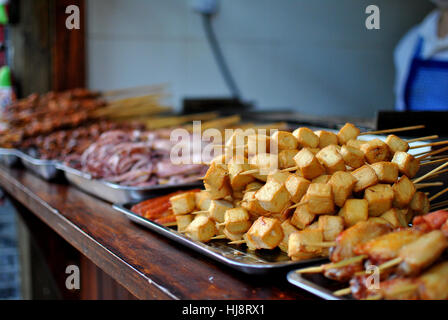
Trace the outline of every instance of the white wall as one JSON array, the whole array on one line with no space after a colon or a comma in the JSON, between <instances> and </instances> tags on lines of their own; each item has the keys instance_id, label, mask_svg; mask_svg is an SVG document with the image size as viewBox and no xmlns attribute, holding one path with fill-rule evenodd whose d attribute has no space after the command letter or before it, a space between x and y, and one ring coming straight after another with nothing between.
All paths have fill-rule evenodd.
<instances>
[{"instance_id":1,"label":"white wall","mask_svg":"<svg viewBox=\"0 0 448 320\"><path fill-rule=\"evenodd\" d=\"M333 114L359 116L373 116L376 110L393 108L394 98L393 93L394 71L392 55L394 46L407 29L421 20L432 7L427 0L220 0L220 11L213 22L225 56L245 99L254 100L261 109L288 108L312 114ZM200 16L191 9L191 0L87 0L88 86L97 89L111 89L164 82L170 82L173 95L172 103L179 107L184 96L222 96L228 93L205 38ZM381 30L369 31L365 28L365 8L370 4L377 4L381 10Z\"/></svg>"}]
</instances>

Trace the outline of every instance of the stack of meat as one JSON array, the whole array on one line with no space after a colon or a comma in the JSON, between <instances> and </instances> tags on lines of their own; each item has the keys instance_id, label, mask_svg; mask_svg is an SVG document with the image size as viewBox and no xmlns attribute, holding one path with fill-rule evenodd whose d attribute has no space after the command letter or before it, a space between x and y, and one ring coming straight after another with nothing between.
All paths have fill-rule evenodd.
<instances>
[{"instance_id":1,"label":"stack of meat","mask_svg":"<svg viewBox=\"0 0 448 320\"><path fill-rule=\"evenodd\" d=\"M206 172L207 167L201 164L188 164L174 165L169 158L173 142L166 138L162 138L157 132L116 130L103 133L96 142L92 144L81 154L73 154L65 159L65 164L88 173L95 179L101 179L122 185L143 187L159 184L171 184L186 183L195 181Z\"/></svg>"}]
</instances>

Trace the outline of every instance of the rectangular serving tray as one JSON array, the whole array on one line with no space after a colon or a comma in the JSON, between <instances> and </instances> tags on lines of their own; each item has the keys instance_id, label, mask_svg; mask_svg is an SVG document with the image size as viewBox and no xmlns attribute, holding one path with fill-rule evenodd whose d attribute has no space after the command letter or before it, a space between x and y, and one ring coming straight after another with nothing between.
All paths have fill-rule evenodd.
<instances>
[{"instance_id":1,"label":"rectangular serving tray","mask_svg":"<svg viewBox=\"0 0 448 320\"><path fill-rule=\"evenodd\" d=\"M98 179L93 179L89 174L67 166L62 164L58 164L57 168L63 171L67 180L78 188L103 200L113 203L127 203L141 201L157 194L166 193L171 190L188 189L201 186L203 182L199 181L185 184L157 185L146 187L137 187L123 186L102 180Z\"/></svg>"},{"instance_id":2,"label":"rectangular serving tray","mask_svg":"<svg viewBox=\"0 0 448 320\"><path fill-rule=\"evenodd\" d=\"M274 250L261 250L253 252L247 250L245 246L229 245L226 240L215 240L208 243L204 243L190 239L183 234L178 232L172 228L165 227L153 221L144 218L130 210L132 204L128 204L122 205L114 203L113 208L124 214L128 219L153 231L187 247L205 256L232 268L248 274L263 275L277 271L284 271L299 266L309 265L318 261L324 261L322 258L300 261L291 261L287 255L278 249Z\"/></svg>"},{"instance_id":3,"label":"rectangular serving tray","mask_svg":"<svg viewBox=\"0 0 448 320\"><path fill-rule=\"evenodd\" d=\"M11 167L19 163L20 159L18 155L18 151L16 149L12 149L0 148L0 163L8 167Z\"/></svg>"},{"instance_id":4,"label":"rectangular serving tray","mask_svg":"<svg viewBox=\"0 0 448 320\"><path fill-rule=\"evenodd\" d=\"M287 275L287 280L292 284L300 288L321 298L328 300L352 300L351 296L340 297L333 295L333 292L347 287L347 283L342 283L326 278L323 274L319 273L309 274L300 274L296 272L301 269L297 269L290 271ZM318 266L326 262L324 261L314 265Z\"/></svg>"}]
</instances>

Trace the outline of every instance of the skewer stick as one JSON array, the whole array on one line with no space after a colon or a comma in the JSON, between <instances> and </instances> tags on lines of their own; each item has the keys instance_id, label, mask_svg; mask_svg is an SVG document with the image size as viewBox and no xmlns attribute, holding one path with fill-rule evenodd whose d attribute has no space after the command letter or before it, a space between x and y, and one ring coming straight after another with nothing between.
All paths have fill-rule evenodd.
<instances>
[{"instance_id":1,"label":"skewer stick","mask_svg":"<svg viewBox=\"0 0 448 320\"><path fill-rule=\"evenodd\" d=\"M413 181L414 184L422 181L430 176L435 173L436 173L442 169L448 166L448 162L447 162L429 172L422 176L418 178Z\"/></svg>"},{"instance_id":2,"label":"skewer stick","mask_svg":"<svg viewBox=\"0 0 448 320\"><path fill-rule=\"evenodd\" d=\"M240 173L240 175L248 175L256 173L260 172L259 171L259 169L253 169L251 170L250 170Z\"/></svg>"},{"instance_id":3,"label":"skewer stick","mask_svg":"<svg viewBox=\"0 0 448 320\"><path fill-rule=\"evenodd\" d=\"M386 262L378 266L379 271L384 271L382 270L387 269L395 266L401 263L404 260L400 257L393 259Z\"/></svg>"},{"instance_id":4,"label":"skewer stick","mask_svg":"<svg viewBox=\"0 0 448 320\"><path fill-rule=\"evenodd\" d=\"M364 135L377 134L390 133L397 132L408 131L417 129L421 129L425 128L425 125L418 125L416 126L411 126L399 128L389 129L373 131L364 132L359 134L360 136Z\"/></svg>"},{"instance_id":5,"label":"skewer stick","mask_svg":"<svg viewBox=\"0 0 448 320\"><path fill-rule=\"evenodd\" d=\"M217 236L210 238L213 240L215 240L226 239L226 236L224 235L217 235Z\"/></svg>"},{"instance_id":6,"label":"skewer stick","mask_svg":"<svg viewBox=\"0 0 448 320\"><path fill-rule=\"evenodd\" d=\"M347 288L341 289L333 292L333 295L338 296L343 296L351 294L351 288L349 287Z\"/></svg>"},{"instance_id":7,"label":"skewer stick","mask_svg":"<svg viewBox=\"0 0 448 320\"><path fill-rule=\"evenodd\" d=\"M439 192L427 200L429 200L429 202L431 202L436 199L440 196L447 192L448 192L448 187L443 190Z\"/></svg>"},{"instance_id":8,"label":"skewer stick","mask_svg":"<svg viewBox=\"0 0 448 320\"><path fill-rule=\"evenodd\" d=\"M292 167L280 170L280 172L286 172L295 171L299 169L299 167L297 166L293 166L295 167Z\"/></svg>"},{"instance_id":9,"label":"skewer stick","mask_svg":"<svg viewBox=\"0 0 448 320\"><path fill-rule=\"evenodd\" d=\"M380 300L384 297L380 294L375 294L377 295L372 295L367 297L364 299L362 300Z\"/></svg>"},{"instance_id":10,"label":"skewer stick","mask_svg":"<svg viewBox=\"0 0 448 320\"><path fill-rule=\"evenodd\" d=\"M443 182L431 182L429 183L423 183L415 184L416 189L420 189L428 187L442 186L443 184Z\"/></svg>"},{"instance_id":11,"label":"skewer stick","mask_svg":"<svg viewBox=\"0 0 448 320\"><path fill-rule=\"evenodd\" d=\"M170 227L177 226L177 222L170 222L162 225L165 227Z\"/></svg>"},{"instance_id":12,"label":"skewer stick","mask_svg":"<svg viewBox=\"0 0 448 320\"><path fill-rule=\"evenodd\" d=\"M297 203L287 208L289 209L293 209L303 205L305 205L309 203L309 201L307 201L303 202Z\"/></svg>"},{"instance_id":13,"label":"skewer stick","mask_svg":"<svg viewBox=\"0 0 448 320\"><path fill-rule=\"evenodd\" d=\"M431 135L433 136L429 136L418 138L408 140L405 142L410 143L415 142L428 140L440 138L439 137L438 135Z\"/></svg>"},{"instance_id":14,"label":"skewer stick","mask_svg":"<svg viewBox=\"0 0 448 320\"><path fill-rule=\"evenodd\" d=\"M309 242L304 242L304 245L309 246L327 247L332 247L336 246L336 242L332 241L328 241L330 242L313 242L307 243Z\"/></svg>"},{"instance_id":15,"label":"skewer stick","mask_svg":"<svg viewBox=\"0 0 448 320\"><path fill-rule=\"evenodd\" d=\"M418 155L420 156L416 157L420 161L431 156L444 152L448 150L448 146L428 153L423 153Z\"/></svg>"},{"instance_id":16,"label":"skewer stick","mask_svg":"<svg viewBox=\"0 0 448 320\"><path fill-rule=\"evenodd\" d=\"M234 241L228 242L228 244L242 244L246 243L246 240L238 240Z\"/></svg>"},{"instance_id":17,"label":"skewer stick","mask_svg":"<svg viewBox=\"0 0 448 320\"><path fill-rule=\"evenodd\" d=\"M439 141L441 142L436 142L424 144L420 145L412 146L408 149L416 149L425 147L429 147L443 145L448 144L448 141Z\"/></svg>"},{"instance_id":18,"label":"skewer stick","mask_svg":"<svg viewBox=\"0 0 448 320\"><path fill-rule=\"evenodd\" d=\"M448 161L448 158L442 158L440 159L434 160L425 162L420 164L420 166L424 166L427 165L441 162L445 162Z\"/></svg>"},{"instance_id":19,"label":"skewer stick","mask_svg":"<svg viewBox=\"0 0 448 320\"><path fill-rule=\"evenodd\" d=\"M320 273L328 269L342 268L351 264L359 262L363 260L369 256L366 255L362 255L354 257L345 259L340 261L336 263L324 264L320 266L316 267L312 267L298 270L296 272L300 274L303 273Z\"/></svg>"},{"instance_id":20,"label":"skewer stick","mask_svg":"<svg viewBox=\"0 0 448 320\"><path fill-rule=\"evenodd\" d=\"M194 215L202 214L206 214L210 212L208 211L194 211L196 212L192 212L191 214L196 214Z\"/></svg>"},{"instance_id":21,"label":"skewer stick","mask_svg":"<svg viewBox=\"0 0 448 320\"><path fill-rule=\"evenodd\" d=\"M448 205L448 200L447 200L445 201L444 201L434 204L431 206L431 210L435 210L434 209L443 207L447 205Z\"/></svg>"}]
</instances>

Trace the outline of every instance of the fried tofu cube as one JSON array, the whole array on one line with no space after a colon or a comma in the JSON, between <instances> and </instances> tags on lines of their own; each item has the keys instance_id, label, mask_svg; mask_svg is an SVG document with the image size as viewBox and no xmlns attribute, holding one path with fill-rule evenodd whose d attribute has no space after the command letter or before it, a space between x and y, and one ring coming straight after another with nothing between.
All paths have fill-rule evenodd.
<instances>
[{"instance_id":1,"label":"fried tofu cube","mask_svg":"<svg viewBox=\"0 0 448 320\"><path fill-rule=\"evenodd\" d=\"M247 149L248 155L253 155L265 153L269 153L271 148L271 138L266 135L256 134L254 135L249 135L247 139Z\"/></svg>"},{"instance_id":2,"label":"fried tofu cube","mask_svg":"<svg viewBox=\"0 0 448 320\"><path fill-rule=\"evenodd\" d=\"M391 134L386 139L386 143L391 151L394 153L399 151L403 152L407 152L409 149L409 145L407 142L395 135Z\"/></svg>"},{"instance_id":3,"label":"fried tofu cube","mask_svg":"<svg viewBox=\"0 0 448 320\"><path fill-rule=\"evenodd\" d=\"M338 145L338 139L337 135L331 132L323 130L313 132L319 137L319 143L318 147L321 149L322 149L330 145Z\"/></svg>"},{"instance_id":4,"label":"fried tofu cube","mask_svg":"<svg viewBox=\"0 0 448 320\"><path fill-rule=\"evenodd\" d=\"M298 152L294 158L296 164L299 168L304 178L311 180L325 173L325 169L320 163L314 154L307 148L304 148Z\"/></svg>"},{"instance_id":5,"label":"fried tofu cube","mask_svg":"<svg viewBox=\"0 0 448 320\"><path fill-rule=\"evenodd\" d=\"M249 191L251 192L246 192L241 203L241 207L245 208L250 214L256 217L257 217L261 215L270 215L270 212L262 208L258 201L255 197L256 191Z\"/></svg>"},{"instance_id":6,"label":"fried tofu cube","mask_svg":"<svg viewBox=\"0 0 448 320\"><path fill-rule=\"evenodd\" d=\"M245 192L254 191L256 191L260 189L264 184L260 183L262 182L255 181L250 183L246 186L245 191Z\"/></svg>"},{"instance_id":7,"label":"fried tofu cube","mask_svg":"<svg viewBox=\"0 0 448 320\"><path fill-rule=\"evenodd\" d=\"M196 191L195 196L196 207L202 211L206 211L209 209L211 198L210 199L210 194L205 190L201 190L200 192L197 192Z\"/></svg>"},{"instance_id":8,"label":"fried tofu cube","mask_svg":"<svg viewBox=\"0 0 448 320\"><path fill-rule=\"evenodd\" d=\"M195 193L191 192L186 192L172 197L168 200L170 201L172 210L175 215L180 215L187 214L193 212L196 206L195 197Z\"/></svg>"},{"instance_id":9,"label":"fried tofu cube","mask_svg":"<svg viewBox=\"0 0 448 320\"><path fill-rule=\"evenodd\" d=\"M296 203L300 202L303 197L305 194L310 184L310 181L302 177L296 176L298 175L291 174L285 182L285 186L290 195L292 201Z\"/></svg>"},{"instance_id":10,"label":"fried tofu cube","mask_svg":"<svg viewBox=\"0 0 448 320\"><path fill-rule=\"evenodd\" d=\"M413 197L409 206L413 213L413 215L423 215L428 213L430 209L430 203L428 198L425 193L421 192L416 192Z\"/></svg>"},{"instance_id":11,"label":"fried tofu cube","mask_svg":"<svg viewBox=\"0 0 448 320\"><path fill-rule=\"evenodd\" d=\"M312 213L317 214L329 214L334 213L335 208L334 203L333 195L331 186L327 184L311 183L305 195L307 203L308 210Z\"/></svg>"},{"instance_id":12,"label":"fried tofu cube","mask_svg":"<svg viewBox=\"0 0 448 320\"><path fill-rule=\"evenodd\" d=\"M361 221L368 221L368 204L367 200L363 199L348 199L343 206L339 212L339 216L340 216L344 219L344 223L346 227L350 227Z\"/></svg>"},{"instance_id":13,"label":"fried tofu cube","mask_svg":"<svg viewBox=\"0 0 448 320\"><path fill-rule=\"evenodd\" d=\"M297 139L292 133L285 131L276 131L271 137L271 141L272 145L273 143L277 144L278 148L278 150L284 150L297 149L298 147L298 143Z\"/></svg>"},{"instance_id":14,"label":"fried tofu cube","mask_svg":"<svg viewBox=\"0 0 448 320\"><path fill-rule=\"evenodd\" d=\"M335 204L339 207L342 207L347 199L352 195L353 189L357 181L353 175L347 172L340 171L342 172L337 172L332 175L328 183L331 187Z\"/></svg>"},{"instance_id":15,"label":"fried tofu cube","mask_svg":"<svg viewBox=\"0 0 448 320\"><path fill-rule=\"evenodd\" d=\"M377 184L370 187L365 190L364 198L368 201L369 207L369 215L374 217L378 217L378 216L392 208L392 204L394 199L394 192L391 186L387 184Z\"/></svg>"},{"instance_id":16,"label":"fried tofu cube","mask_svg":"<svg viewBox=\"0 0 448 320\"><path fill-rule=\"evenodd\" d=\"M312 229L317 229L321 230L319 227L318 221L316 221L314 222L305 228L306 229L310 229L314 230Z\"/></svg>"},{"instance_id":17,"label":"fried tofu cube","mask_svg":"<svg viewBox=\"0 0 448 320\"><path fill-rule=\"evenodd\" d=\"M276 181L272 180L267 182L263 187L256 192L255 197L258 201L261 207L267 211L274 213L278 213L283 211L283 210L290 201L290 197L289 193L286 189L284 184L279 183Z\"/></svg>"},{"instance_id":18,"label":"fried tofu cube","mask_svg":"<svg viewBox=\"0 0 448 320\"><path fill-rule=\"evenodd\" d=\"M223 165L216 164L212 163L209 168L204 178L204 183L205 189L210 193L210 198L215 200L218 199L222 199L231 194L231 189L227 169L223 167Z\"/></svg>"},{"instance_id":19,"label":"fried tofu cube","mask_svg":"<svg viewBox=\"0 0 448 320\"><path fill-rule=\"evenodd\" d=\"M339 216L321 215L318 220L318 227L323 233L323 237L325 241L332 241L336 240L336 238L344 229L344 220L343 218Z\"/></svg>"},{"instance_id":20,"label":"fried tofu cube","mask_svg":"<svg viewBox=\"0 0 448 320\"><path fill-rule=\"evenodd\" d=\"M415 177L418 172L420 168L420 161L413 156L405 152L400 152L400 151L395 153L393 157L392 162L397 164L400 172L401 173L411 178Z\"/></svg>"},{"instance_id":21,"label":"fried tofu cube","mask_svg":"<svg viewBox=\"0 0 448 320\"><path fill-rule=\"evenodd\" d=\"M357 139L351 139L347 141L345 145L349 147L351 147L360 150L361 146L368 141Z\"/></svg>"},{"instance_id":22,"label":"fried tofu cube","mask_svg":"<svg viewBox=\"0 0 448 320\"><path fill-rule=\"evenodd\" d=\"M392 188L394 192L394 199L393 206L399 208L404 208L408 206L412 200L413 197L416 191L415 185L409 179L407 176L402 176L392 187Z\"/></svg>"},{"instance_id":23,"label":"fried tofu cube","mask_svg":"<svg viewBox=\"0 0 448 320\"><path fill-rule=\"evenodd\" d=\"M321 183L325 184L328 183L331 177L331 175L330 175L324 174L326 175L322 175L312 180L312 183Z\"/></svg>"},{"instance_id":24,"label":"fried tofu cube","mask_svg":"<svg viewBox=\"0 0 448 320\"><path fill-rule=\"evenodd\" d=\"M293 232L297 232L298 231L291 223L289 219L287 220L285 220L281 225L281 226L283 233L283 238L279 245L278 245L280 249L286 253L288 253L288 247L289 237Z\"/></svg>"},{"instance_id":25,"label":"fried tofu cube","mask_svg":"<svg viewBox=\"0 0 448 320\"><path fill-rule=\"evenodd\" d=\"M274 171L267 176L267 182L269 182L274 181L279 183L280 184L284 185L286 181L289 177L291 174L287 172L275 171Z\"/></svg>"},{"instance_id":26,"label":"fried tofu cube","mask_svg":"<svg viewBox=\"0 0 448 320\"><path fill-rule=\"evenodd\" d=\"M346 167L343 158L334 145L331 145L326 147L319 151L316 155L316 157L319 161L319 162L323 164L328 174L333 174L334 172L341 171L345 171Z\"/></svg>"},{"instance_id":27,"label":"fried tofu cube","mask_svg":"<svg viewBox=\"0 0 448 320\"><path fill-rule=\"evenodd\" d=\"M219 222L220 223L224 222L225 212L230 209L233 208L233 204L224 200L211 200L209 208L209 215L215 222Z\"/></svg>"},{"instance_id":28,"label":"fried tofu cube","mask_svg":"<svg viewBox=\"0 0 448 320\"><path fill-rule=\"evenodd\" d=\"M246 241L251 244L251 246L257 249L274 249L279 245L282 240L284 236L280 221L276 219L272 218L263 217L259 217L253 224L248 231L245 236Z\"/></svg>"},{"instance_id":29,"label":"fried tofu cube","mask_svg":"<svg viewBox=\"0 0 448 320\"><path fill-rule=\"evenodd\" d=\"M278 156L278 164L280 169L284 169L291 168L296 166L296 162L294 160L295 155L299 152L298 150L294 150L290 149L291 150L283 150L279 151Z\"/></svg>"},{"instance_id":30,"label":"fried tofu cube","mask_svg":"<svg viewBox=\"0 0 448 320\"><path fill-rule=\"evenodd\" d=\"M352 139L356 139L360 133L360 131L357 127L350 123L346 123L340 130L337 135L339 144L342 145L346 144L347 142L348 141Z\"/></svg>"},{"instance_id":31,"label":"fried tofu cube","mask_svg":"<svg viewBox=\"0 0 448 320\"><path fill-rule=\"evenodd\" d=\"M291 219L291 224L292 224L297 228L301 230L305 229L308 226L314 221L316 215L312 213L309 211L307 205L303 205L296 208L294 213Z\"/></svg>"},{"instance_id":32,"label":"fried tofu cube","mask_svg":"<svg viewBox=\"0 0 448 320\"><path fill-rule=\"evenodd\" d=\"M224 227L223 232L223 233L229 240L234 241L242 240L245 233L243 233L235 234L230 232L226 229Z\"/></svg>"},{"instance_id":33,"label":"fried tofu cube","mask_svg":"<svg viewBox=\"0 0 448 320\"><path fill-rule=\"evenodd\" d=\"M374 139L362 144L360 149L364 154L364 156L366 160L369 164L372 164L377 162L384 161L388 160L389 156L389 150L388 146L384 142L379 139Z\"/></svg>"},{"instance_id":34,"label":"fried tofu cube","mask_svg":"<svg viewBox=\"0 0 448 320\"><path fill-rule=\"evenodd\" d=\"M314 245L312 244L319 244L323 242L323 232L319 229L307 229L301 231L295 232L290 235L288 245L289 253L288 251L288 256L292 257L293 256L297 256L301 253L309 253L320 254L322 251L322 247Z\"/></svg>"},{"instance_id":35,"label":"fried tofu cube","mask_svg":"<svg viewBox=\"0 0 448 320\"><path fill-rule=\"evenodd\" d=\"M298 142L300 147L305 148L317 148L319 145L319 138L311 129L304 127L303 127L296 129L293 133L293 134L296 138Z\"/></svg>"},{"instance_id":36,"label":"fried tofu cube","mask_svg":"<svg viewBox=\"0 0 448 320\"><path fill-rule=\"evenodd\" d=\"M212 237L216 234L216 230L215 223L211 218L204 216L197 216L188 226L185 230L185 234L194 240L204 242L210 241Z\"/></svg>"},{"instance_id":37,"label":"fried tofu cube","mask_svg":"<svg viewBox=\"0 0 448 320\"><path fill-rule=\"evenodd\" d=\"M387 183L391 184L395 183L398 179L399 169L398 171L398 166L396 163L384 161L380 161L382 162L378 162L371 165L370 166L375 172L377 176L380 183Z\"/></svg>"},{"instance_id":38,"label":"fried tofu cube","mask_svg":"<svg viewBox=\"0 0 448 320\"><path fill-rule=\"evenodd\" d=\"M227 167L228 167L229 176L230 180L230 184L233 190L237 190L240 191L244 189L247 184L255 180L255 178L251 175L243 175L240 173L247 171L251 169L250 165L246 163L241 163L236 160L237 159L233 159L229 163Z\"/></svg>"},{"instance_id":39,"label":"fried tofu cube","mask_svg":"<svg viewBox=\"0 0 448 320\"><path fill-rule=\"evenodd\" d=\"M400 210L395 208L391 208L391 209L382 214L380 217L384 219L395 228L402 227L407 227L408 225L405 217L406 213L406 211L404 210Z\"/></svg>"},{"instance_id":40,"label":"fried tofu cube","mask_svg":"<svg viewBox=\"0 0 448 320\"><path fill-rule=\"evenodd\" d=\"M350 166L351 168L356 169L360 167L365 164L364 153L360 150L353 147L346 145L342 145L340 153L346 165Z\"/></svg>"},{"instance_id":41,"label":"fried tofu cube","mask_svg":"<svg viewBox=\"0 0 448 320\"><path fill-rule=\"evenodd\" d=\"M194 219L194 215L191 215L187 214L185 215L177 215L176 218L177 227L177 231L182 232L184 232L193 220Z\"/></svg>"},{"instance_id":42,"label":"fried tofu cube","mask_svg":"<svg viewBox=\"0 0 448 320\"><path fill-rule=\"evenodd\" d=\"M356 183L353 189L354 192L359 192L364 190L369 187L378 183L378 178L376 175L375 171L368 165L364 165L351 173L354 178L356 179Z\"/></svg>"},{"instance_id":43,"label":"fried tofu cube","mask_svg":"<svg viewBox=\"0 0 448 320\"><path fill-rule=\"evenodd\" d=\"M278 169L278 155L276 154L268 154L262 153L253 156L249 160L250 166L251 164L251 169L259 169L259 174L253 174L253 176L260 180L265 181L266 181L267 177L266 176L270 173Z\"/></svg>"},{"instance_id":44,"label":"fried tofu cube","mask_svg":"<svg viewBox=\"0 0 448 320\"><path fill-rule=\"evenodd\" d=\"M238 208L229 209L225 212L224 219L225 225L225 229L229 232L236 234L243 233L247 231L251 227L251 223L249 214L246 209L240 207Z\"/></svg>"}]
</instances>

